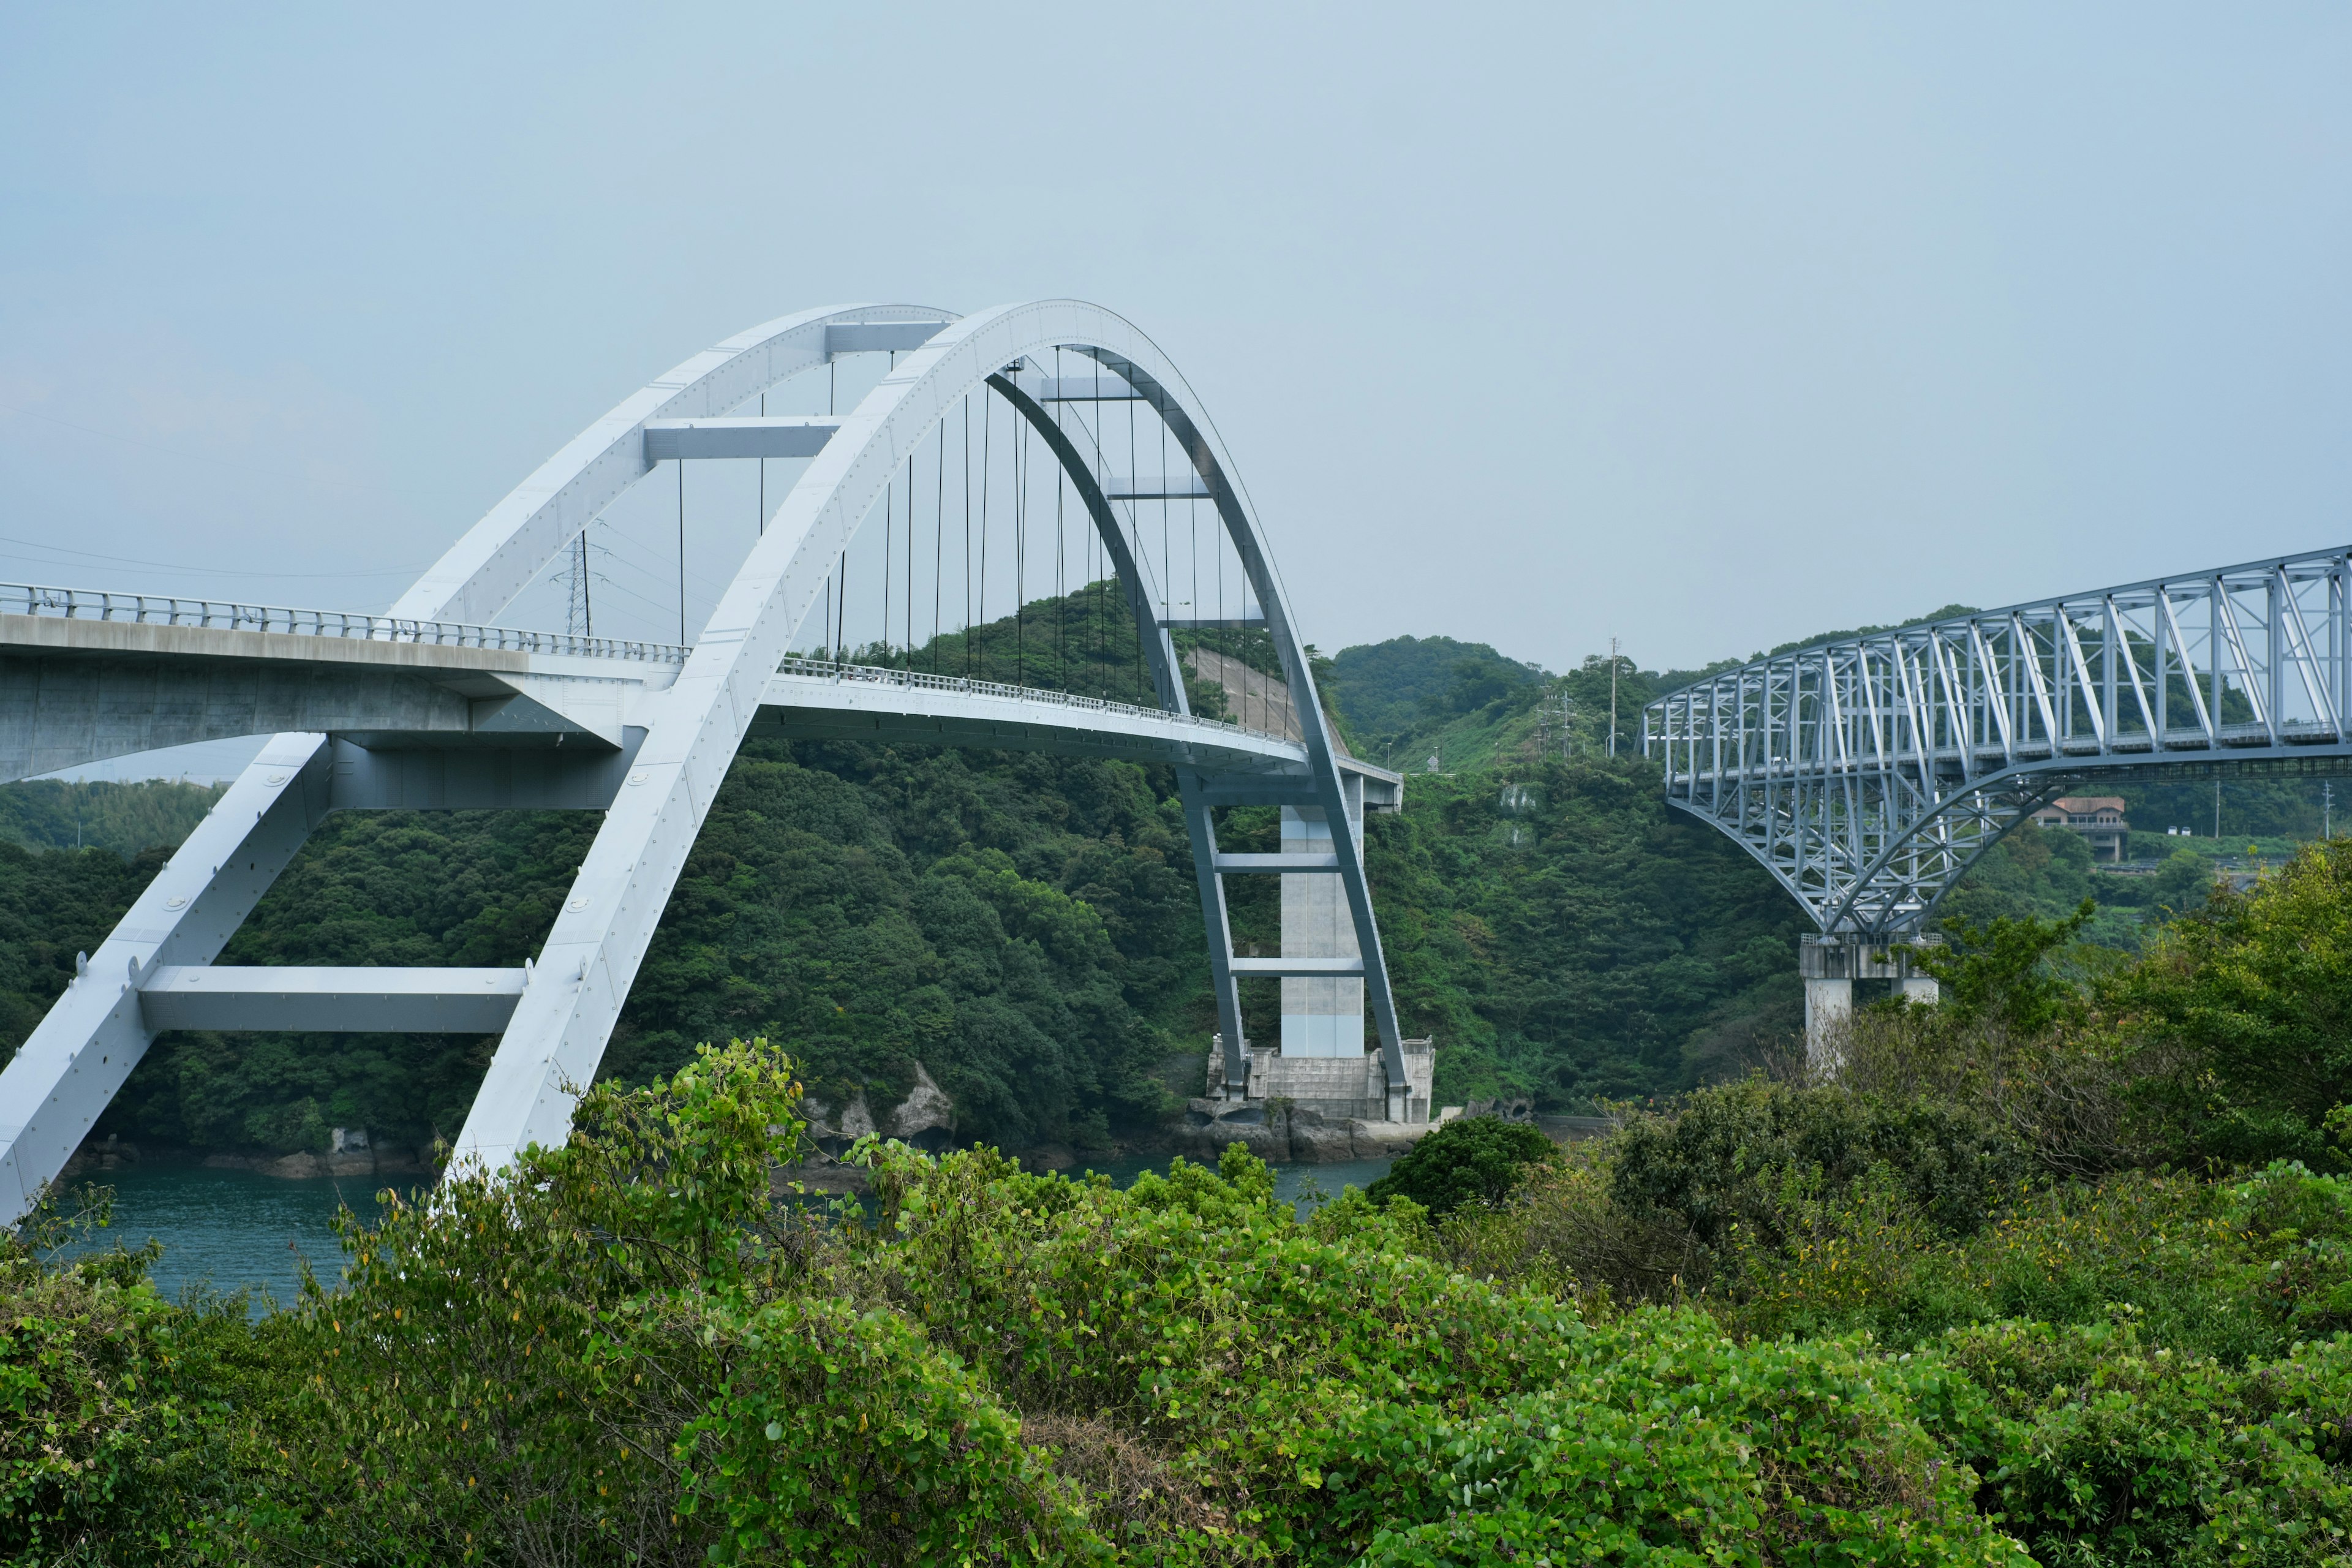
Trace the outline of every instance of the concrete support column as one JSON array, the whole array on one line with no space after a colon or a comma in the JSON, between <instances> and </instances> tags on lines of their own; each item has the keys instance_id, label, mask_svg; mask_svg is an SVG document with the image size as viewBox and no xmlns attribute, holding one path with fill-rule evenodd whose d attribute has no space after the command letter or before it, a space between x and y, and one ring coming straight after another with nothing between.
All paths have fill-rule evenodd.
<instances>
[{"instance_id":1,"label":"concrete support column","mask_svg":"<svg viewBox=\"0 0 2352 1568\"><path fill-rule=\"evenodd\" d=\"M1808 1065L1817 1076L1834 1076L1853 1013L1853 981L1848 977L1806 977L1805 982L1805 1034Z\"/></svg>"},{"instance_id":2,"label":"concrete support column","mask_svg":"<svg viewBox=\"0 0 2352 1568\"><path fill-rule=\"evenodd\" d=\"M1284 1057L1360 1058L1364 1055L1365 1024L1364 982L1359 978L1286 978L1281 979L1280 1049ZM1285 957L1360 957L1355 930L1339 877L1326 873L1282 873L1281 879L1282 952ZM1332 828L1321 809L1283 806L1281 850L1287 854L1330 854Z\"/></svg>"},{"instance_id":3,"label":"concrete support column","mask_svg":"<svg viewBox=\"0 0 2352 1568\"><path fill-rule=\"evenodd\" d=\"M1853 1013L1853 981L1861 979L1893 982L1897 995L1922 1005L1933 1005L1939 999L1939 987L1934 978L1916 971L1911 948L1937 946L1943 939L1933 935L1872 937L1843 932L1801 938L1800 968L1806 987L1805 1032L1808 1064L1818 1077L1835 1076Z\"/></svg>"}]
</instances>

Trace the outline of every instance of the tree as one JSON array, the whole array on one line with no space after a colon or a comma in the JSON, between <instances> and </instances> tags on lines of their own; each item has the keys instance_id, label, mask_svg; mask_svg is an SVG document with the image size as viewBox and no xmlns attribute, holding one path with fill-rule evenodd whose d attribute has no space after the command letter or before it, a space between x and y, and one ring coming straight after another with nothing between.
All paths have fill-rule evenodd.
<instances>
[{"instance_id":1,"label":"tree","mask_svg":"<svg viewBox=\"0 0 2352 1568\"><path fill-rule=\"evenodd\" d=\"M2328 1110L2352 1099L2352 841L2308 845L2280 873L2243 894L2216 884L2203 910L2173 921L2145 961L2109 978L2102 996L2121 1035L2162 1067L2159 1094L2185 1152L2245 1163L2288 1156L2326 1165L2342 1163L2324 1133Z\"/></svg>"},{"instance_id":2,"label":"tree","mask_svg":"<svg viewBox=\"0 0 2352 1568\"><path fill-rule=\"evenodd\" d=\"M1546 1133L1532 1124L1485 1116L1457 1119L1429 1132L1368 1190L1368 1196L1384 1202L1394 1197L1409 1198L1440 1218L1468 1204L1494 1205L1508 1194L1534 1166L1551 1159L1555 1149Z\"/></svg>"}]
</instances>

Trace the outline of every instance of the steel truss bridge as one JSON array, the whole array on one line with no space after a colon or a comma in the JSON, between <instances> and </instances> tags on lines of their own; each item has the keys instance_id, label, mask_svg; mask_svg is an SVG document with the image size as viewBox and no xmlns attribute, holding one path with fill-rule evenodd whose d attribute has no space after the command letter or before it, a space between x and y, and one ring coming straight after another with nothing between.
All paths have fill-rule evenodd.
<instances>
[{"instance_id":1,"label":"steel truss bridge","mask_svg":"<svg viewBox=\"0 0 2352 1568\"><path fill-rule=\"evenodd\" d=\"M1729 668L1651 703L1644 712L1644 754L1663 761L1666 800L1733 837L1801 902L1825 935L1880 944L1916 936L1946 894L2001 836L2051 799L2095 783L2339 770L2352 748L2346 726L2352 703L2352 550L2336 549L2129 584L1820 644Z\"/></svg>"},{"instance_id":2,"label":"steel truss bridge","mask_svg":"<svg viewBox=\"0 0 2352 1568\"><path fill-rule=\"evenodd\" d=\"M159 1032L173 1028L498 1032L499 1046L456 1145L456 1160L501 1166L526 1145L562 1141L579 1089L592 1079L668 897L740 746L751 733L1010 748L1168 763L1188 818L1230 1085L1248 1078L1237 983L1253 975L1361 979L1398 1120L1408 1074L1363 867L1360 819L1367 797L1392 799L1396 777L1351 761L1335 742L1257 518L1213 423L1174 366L1134 325L1089 303L1050 300L961 316L920 307L864 306L810 311L761 324L685 362L591 426L509 494L380 616L32 586L0 586L0 781L187 742L264 733L269 741L96 952L0 1076L0 1224L19 1218L64 1164ZM310 834L337 809L570 806L604 818L540 953L520 969L235 968L213 961ZM686 463L761 459L761 527L691 646L516 630L494 624L519 595L565 561L605 510L665 465L678 471L682 583ZM920 557L929 551L930 631L985 627L991 564L1024 604L1051 522L1052 581L1065 587L1072 552L1133 619L1136 689L1092 696L918 666ZM1235 957L1222 878L1236 872L1337 876L1359 956ZM1239 659L1242 724L1193 714L1173 635L1254 637L1284 697L1278 716ZM1244 804L1295 806L1333 824L1328 853L1232 856L1218 850L1213 811ZM879 354L887 368L846 413L768 416L771 390L833 385L845 361ZM851 659L851 546L882 558L880 635ZM953 520L962 527L963 606L947 614ZM979 599L972 599L973 443L979 442ZM771 509L768 462L805 464ZM1028 667L1052 674L1042 640ZM950 511L961 461L962 513Z\"/></svg>"}]
</instances>

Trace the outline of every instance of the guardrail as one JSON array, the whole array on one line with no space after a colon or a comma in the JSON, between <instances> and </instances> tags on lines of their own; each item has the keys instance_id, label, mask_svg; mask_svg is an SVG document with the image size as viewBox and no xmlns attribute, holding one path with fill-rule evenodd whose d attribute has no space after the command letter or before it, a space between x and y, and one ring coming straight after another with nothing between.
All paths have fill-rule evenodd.
<instances>
[{"instance_id":1,"label":"guardrail","mask_svg":"<svg viewBox=\"0 0 2352 1568\"><path fill-rule=\"evenodd\" d=\"M776 673L796 678L869 684L1017 700L1147 718L1155 721L1181 723L1218 731L1245 733L1286 741L1289 737L1247 727L1234 721L1184 714L1062 691L921 672L904 668L856 665L793 656L785 658Z\"/></svg>"},{"instance_id":2,"label":"guardrail","mask_svg":"<svg viewBox=\"0 0 2352 1568\"><path fill-rule=\"evenodd\" d=\"M347 639L499 649L558 656L683 664L691 649L686 647L492 626L417 620L342 611L295 609L172 596L0 583L0 614L207 627Z\"/></svg>"}]
</instances>

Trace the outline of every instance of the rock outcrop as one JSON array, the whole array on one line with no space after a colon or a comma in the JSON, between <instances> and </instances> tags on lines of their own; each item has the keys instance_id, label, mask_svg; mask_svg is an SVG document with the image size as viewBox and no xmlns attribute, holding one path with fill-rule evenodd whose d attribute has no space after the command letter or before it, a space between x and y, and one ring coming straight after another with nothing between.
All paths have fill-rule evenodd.
<instances>
[{"instance_id":1,"label":"rock outcrop","mask_svg":"<svg viewBox=\"0 0 2352 1568\"><path fill-rule=\"evenodd\" d=\"M1278 1100L1249 1101L1192 1100L1172 1136L1179 1152L1212 1163L1226 1146L1239 1142L1253 1154L1270 1163L1331 1163L1392 1158L1410 1148L1433 1125L1329 1116Z\"/></svg>"}]
</instances>

